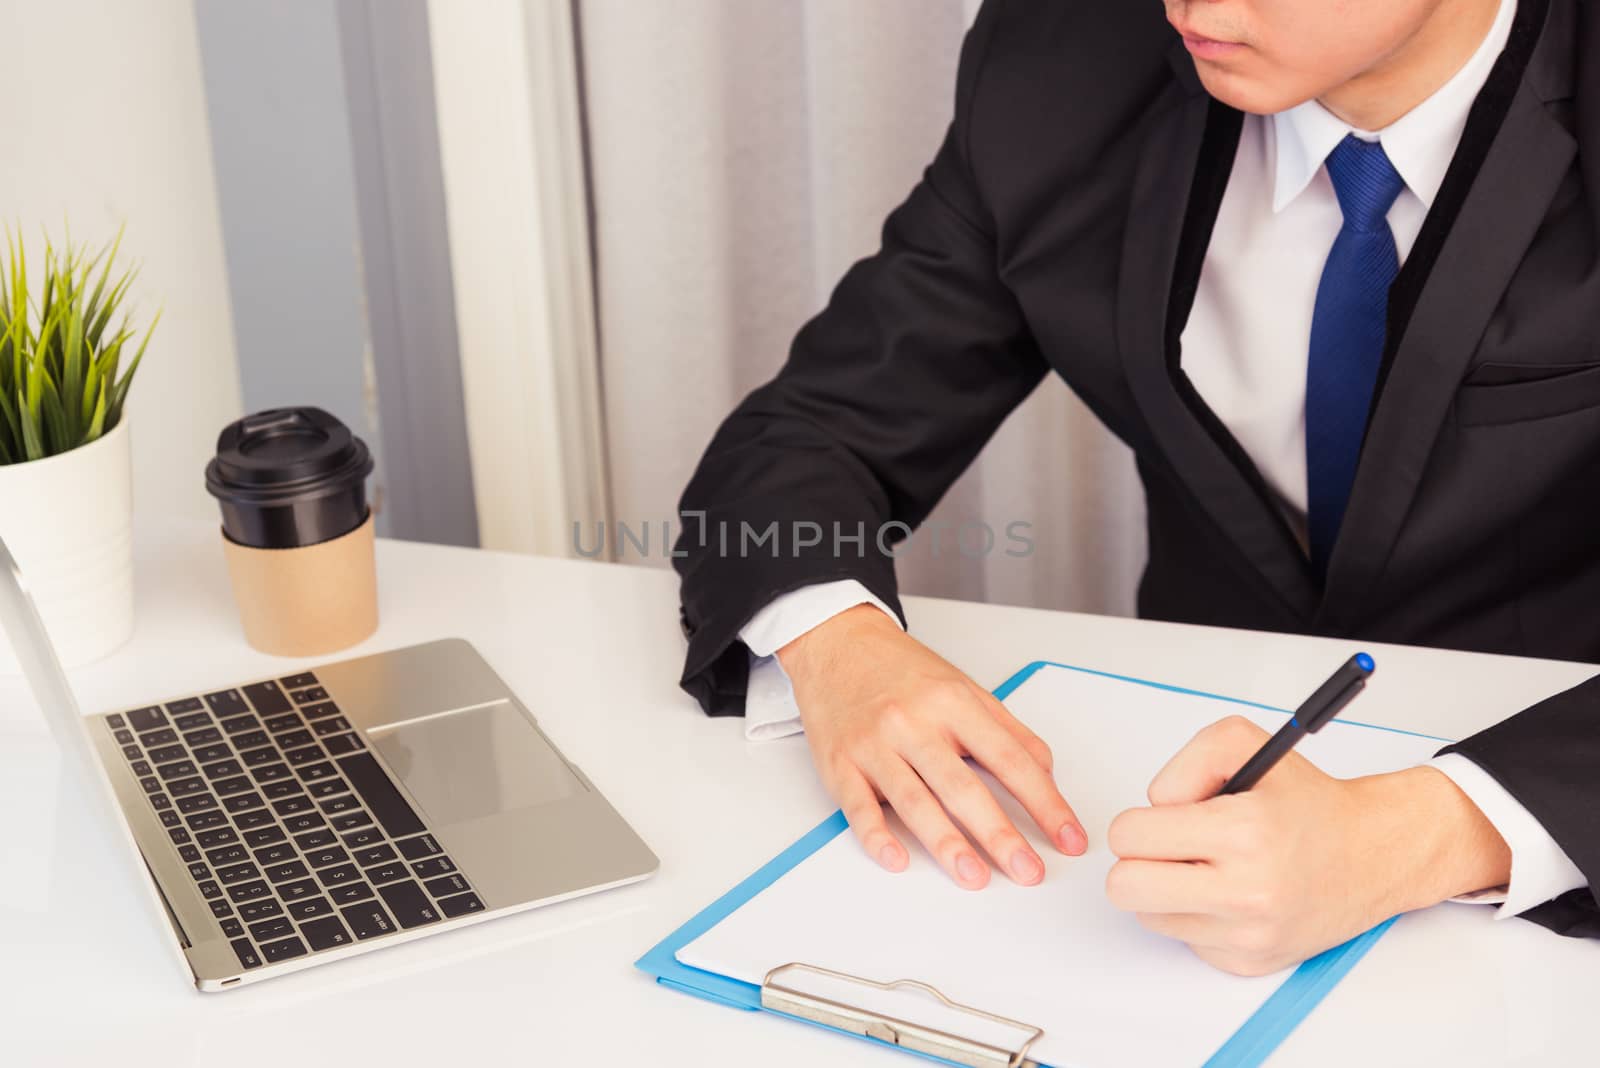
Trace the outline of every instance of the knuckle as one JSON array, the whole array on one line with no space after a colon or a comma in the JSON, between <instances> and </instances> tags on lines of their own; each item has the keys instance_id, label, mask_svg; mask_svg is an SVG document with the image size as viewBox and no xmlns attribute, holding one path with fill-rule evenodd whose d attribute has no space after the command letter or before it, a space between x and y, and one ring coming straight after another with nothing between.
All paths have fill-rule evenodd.
<instances>
[{"instance_id":1,"label":"knuckle","mask_svg":"<svg viewBox=\"0 0 1600 1068\"><path fill-rule=\"evenodd\" d=\"M873 718L875 728L874 735L878 738L903 736L915 729L917 720L909 705L903 701L893 700L885 703Z\"/></svg>"}]
</instances>

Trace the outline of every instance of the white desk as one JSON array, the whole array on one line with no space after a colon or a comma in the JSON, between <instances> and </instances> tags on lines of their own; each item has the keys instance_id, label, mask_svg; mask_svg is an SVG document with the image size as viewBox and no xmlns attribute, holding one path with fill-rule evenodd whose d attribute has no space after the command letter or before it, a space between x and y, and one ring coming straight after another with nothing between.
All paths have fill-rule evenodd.
<instances>
[{"instance_id":1,"label":"white desk","mask_svg":"<svg viewBox=\"0 0 1600 1068\"><path fill-rule=\"evenodd\" d=\"M662 858L661 873L646 882L220 995L201 995L188 985L162 942L171 938L113 861L71 847L84 834L85 804L54 789L53 750L19 678L0 680L0 1064L187 1065L540 1065L618 1064L890 1066L910 1061L867 1045L764 1016L725 1009L659 988L630 966L643 951L831 811L800 740L748 745L737 719L708 719L676 687L683 644L676 625L675 576L659 570L380 542L381 630L349 656L457 634L472 641ZM1542 934L1504 955L1505 984L1494 989L1457 990L1447 958L1420 962L1376 948L1279 1050L1274 1065L1345 1065L1351 1063L1555 1064L1593 1061L1589 1021L1600 946ZM1293 705L1349 647L1348 643L912 598L907 606L916 633L988 686L1034 658L1053 658L1280 705ZM74 674L83 708L96 712L288 672L301 664L258 655L241 640L213 528L184 524L143 531L138 553L139 625L133 642L109 660ZM1375 646L1383 676L1363 699L1362 720L1458 737L1594 673L1584 666Z\"/></svg>"}]
</instances>

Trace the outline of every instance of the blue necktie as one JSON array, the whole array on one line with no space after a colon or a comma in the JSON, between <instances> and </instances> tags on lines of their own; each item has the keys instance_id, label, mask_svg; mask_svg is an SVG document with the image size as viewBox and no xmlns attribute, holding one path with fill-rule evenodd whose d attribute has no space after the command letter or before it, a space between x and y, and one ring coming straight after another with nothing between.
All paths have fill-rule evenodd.
<instances>
[{"instance_id":1,"label":"blue necktie","mask_svg":"<svg viewBox=\"0 0 1600 1068\"><path fill-rule=\"evenodd\" d=\"M1348 135L1325 161L1345 220L1326 261L1316 297L1309 352L1306 404L1306 451L1308 486L1308 528L1311 560L1318 577L1323 576L1346 509L1384 348L1389 290L1399 271L1398 251L1386 216L1405 184L1380 145Z\"/></svg>"}]
</instances>

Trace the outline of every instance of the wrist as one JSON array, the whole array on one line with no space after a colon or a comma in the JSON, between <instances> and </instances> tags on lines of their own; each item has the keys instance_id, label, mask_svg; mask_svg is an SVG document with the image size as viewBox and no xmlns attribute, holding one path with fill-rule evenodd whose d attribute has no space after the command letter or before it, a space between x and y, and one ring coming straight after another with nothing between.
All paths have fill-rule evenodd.
<instances>
[{"instance_id":1,"label":"wrist","mask_svg":"<svg viewBox=\"0 0 1600 1068\"><path fill-rule=\"evenodd\" d=\"M791 680L796 680L819 663L824 665L834 657L831 649L840 648L839 642L852 642L867 632L885 627L897 634L903 633L895 620L874 605L863 603L839 612L776 650L775 656Z\"/></svg>"},{"instance_id":2,"label":"wrist","mask_svg":"<svg viewBox=\"0 0 1600 1068\"><path fill-rule=\"evenodd\" d=\"M1355 781L1369 793L1369 811L1379 814L1385 841L1391 843L1388 869L1399 877L1390 888L1390 914L1424 908L1453 897L1507 883L1510 876L1511 852L1491 822L1448 776L1432 767L1423 766Z\"/></svg>"}]
</instances>

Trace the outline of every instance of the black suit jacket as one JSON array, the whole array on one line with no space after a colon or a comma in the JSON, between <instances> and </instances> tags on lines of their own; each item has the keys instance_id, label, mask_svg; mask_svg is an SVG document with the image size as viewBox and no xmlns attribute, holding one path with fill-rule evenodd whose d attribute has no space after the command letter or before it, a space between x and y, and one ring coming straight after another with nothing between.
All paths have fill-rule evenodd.
<instances>
[{"instance_id":1,"label":"black suit jacket","mask_svg":"<svg viewBox=\"0 0 1600 1068\"><path fill-rule=\"evenodd\" d=\"M1152 618L1588 661L1600 659L1600 108L1600 14L1585 0L1522 0L1508 46L1475 104L1457 154L1392 294L1387 350L1356 480L1324 585L1319 583L1255 467L1184 376L1178 347L1242 128L1242 114L1209 97L1156 0L1098 4L989 0L963 46L954 121L924 178L886 222L880 252L850 269L823 312L802 329L780 374L746 398L720 428L683 496L682 623L689 642L683 685L712 715L742 712L748 661L736 631L775 596L812 583L854 577L899 611L892 562L871 535L888 521L917 525L1010 411L1050 372L1056 372L1135 453L1148 500L1149 561L1139 589L1139 613ZM1544 824L1591 882L1600 887L1600 678L1451 747L1482 765ZM1600 936L1600 908L1584 888L1528 914L1566 933ZM863 544L787 535L799 521L869 531ZM740 524L759 532L779 522L778 553L740 541Z\"/></svg>"}]
</instances>

